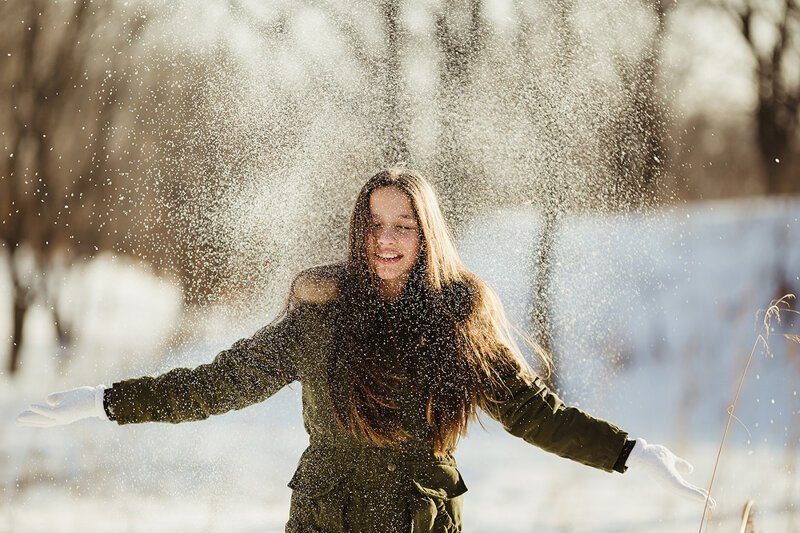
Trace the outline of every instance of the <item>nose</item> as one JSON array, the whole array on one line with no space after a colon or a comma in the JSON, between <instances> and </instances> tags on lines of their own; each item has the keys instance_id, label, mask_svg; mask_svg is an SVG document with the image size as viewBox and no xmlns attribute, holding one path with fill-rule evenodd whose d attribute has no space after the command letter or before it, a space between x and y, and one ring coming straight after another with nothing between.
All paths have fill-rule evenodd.
<instances>
[{"instance_id":1,"label":"nose","mask_svg":"<svg viewBox=\"0 0 800 533\"><path fill-rule=\"evenodd\" d=\"M380 244L387 244L396 242L396 234L393 228L386 226L388 227L382 227L374 228L373 230L376 241Z\"/></svg>"}]
</instances>

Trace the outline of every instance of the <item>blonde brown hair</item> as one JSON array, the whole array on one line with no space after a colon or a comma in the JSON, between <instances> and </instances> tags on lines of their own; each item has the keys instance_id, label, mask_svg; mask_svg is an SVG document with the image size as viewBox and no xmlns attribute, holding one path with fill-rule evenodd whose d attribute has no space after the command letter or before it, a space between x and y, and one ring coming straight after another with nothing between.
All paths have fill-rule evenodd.
<instances>
[{"instance_id":1,"label":"blonde brown hair","mask_svg":"<svg viewBox=\"0 0 800 533\"><path fill-rule=\"evenodd\" d=\"M357 196L350 222L346 274L341 281L338 302L341 312L335 344L327 368L332 409L341 427L377 446L396 446L412 438L400 424L401 409L396 400L398 387L409 386L397 380L370 348L381 333L373 330L382 301L377 291L377 278L370 269L366 249L366 239L371 221L369 201L371 193L378 188L390 186L400 189L409 197L417 220L420 234L420 251L399 302L406 336L425 341L425 361L411 361L421 391L427 425L437 455L452 450L476 415L478 407L486 408L492 400L491 388L502 387L502 378L512 371L530 382L535 377L510 332L515 330L540 358L546 371L550 369L550 359L529 336L511 326L494 291L462 264L455 248L450 230L443 216L434 189L417 172L403 168L392 168L381 171L368 180Z\"/></svg>"}]
</instances>

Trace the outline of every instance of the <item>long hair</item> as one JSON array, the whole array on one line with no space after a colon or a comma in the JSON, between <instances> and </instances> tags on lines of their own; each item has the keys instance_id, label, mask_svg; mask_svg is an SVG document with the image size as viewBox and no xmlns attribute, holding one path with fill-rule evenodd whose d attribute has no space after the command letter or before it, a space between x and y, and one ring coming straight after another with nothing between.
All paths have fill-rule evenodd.
<instances>
[{"instance_id":1,"label":"long hair","mask_svg":"<svg viewBox=\"0 0 800 533\"><path fill-rule=\"evenodd\" d=\"M423 408L428 432L438 456L453 449L480 407L486 407L491 400L489 389L502 386L502 378L512 372L530 382L534 375L511 335L512 329L517 332L541 359L546 372L550 370L550 359L529 336L511 326L494 291L464 266L457 253L450 230L441 212L435 192L425 179L412 170L392 168L378 173L368 180L357 196L349 225L349 245L345 271L339 286L337 333L326 369L332 409L339 426L376 446L387 447L398 446L412 438L401 423L403 415L398 392L404 387L414 387L417 407ZM409 197L418 223L420 242L419 255L398 302L387 303L378 293L378 279L369 266L365 242L371 221L369 201L372 191L385 186L397 187ZM404 380L381 352L388 327L394 327L402 362L411 377ZM389 306L398 313L390 324L380 321Z\"/></svg>"}]
</instances>

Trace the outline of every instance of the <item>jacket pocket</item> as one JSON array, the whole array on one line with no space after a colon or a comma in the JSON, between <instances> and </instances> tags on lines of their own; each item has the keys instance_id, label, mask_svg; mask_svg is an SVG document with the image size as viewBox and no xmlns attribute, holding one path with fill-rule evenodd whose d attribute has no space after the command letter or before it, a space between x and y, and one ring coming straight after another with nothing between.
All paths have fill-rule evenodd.
<instances>
[{"instance_id":1,"label":"jacket pocket","mask_svg":"<svg viewBox=\"0 0 800 533\"><path fill-rule=\"evenodd\" d=\"M461 532L461 511L462 495L466 492L467 488L458 469L454 465L442 464L429 464L415 466L411 471L412 483L417 493L409 501L412 520L412 532Z\"/></svg>"},{"instance_id":2,"label":"jacket pocket","mask_svg":"<svg viewBox=\"0 0 800 533\"><path fill-rule=\"evenodd\" d=\"M288 484L288 487L309 497L317 497L328 493L341 484L348 476L351 472L353 468L346 465L324 464L316 464L310 462L301 463Z\"/></svg>"},{"instance_id":3,"label":"jacket pocket","mask_svg":"<svg viewBox=\"0 0 800 533\"><path fill-rule=\"evenodd\" d=\"M290 517L286 527L286 532L316 532L343 533L353 530L346 522L349 493L343 486L352 469L345 464L323 463L306 457L301 462L288 485L292 490Z\"/></svg>"},{"instance_id":4,"label":"jacket pocket","mask_svg":"<svg viewBox=\"0 0 800 533\"><path fill-rule=\"evenodd\" d=\"M468 490L457 467L453 465L443 464L431 464L415 465L411 470L412 481L417 490L424 496L441 499L449 499L454 498L463 494Z\"/></svg>"}]
</instances>

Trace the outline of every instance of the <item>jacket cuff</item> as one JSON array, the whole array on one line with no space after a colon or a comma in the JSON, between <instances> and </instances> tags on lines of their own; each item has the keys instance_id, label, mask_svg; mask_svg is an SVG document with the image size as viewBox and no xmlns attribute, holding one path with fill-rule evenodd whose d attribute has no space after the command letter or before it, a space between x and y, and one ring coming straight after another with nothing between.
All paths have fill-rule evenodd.
<instances>
[{"instance_id":1,"label":"jacket cuff","mask_svg":"<svg viewBox=\"0 0 800 533\"><path fill-rule=\"evenodd\" d=\"M628 458L636 442L635 440L626 439L625 443L616 462L613 467L613 470L620 473L624 473L629 468L626 464Z\"/></svg>"},{"instance_id":2,"label":"jacket cuff","mask_svg":"<svg viewBox=\"0 0 800 533\"><path fill-rule=\"evenodd\" d=\"M114 394L113 392L114 386L106 388L103 393L103 408L107 416L110 421L116 421L116 417L113 408L112 399Z\"/></svg>"}]
</instances>

